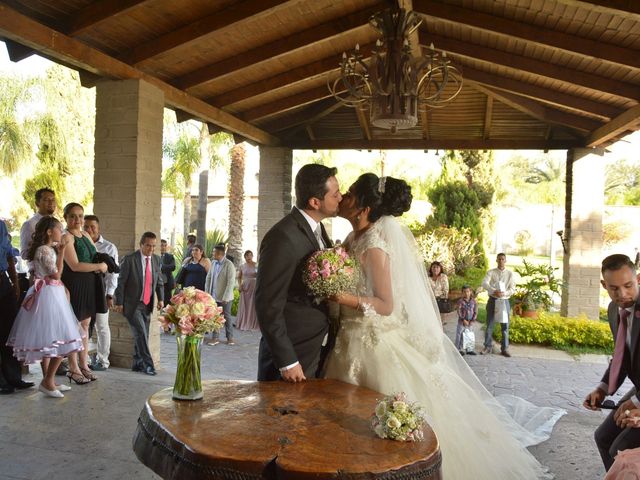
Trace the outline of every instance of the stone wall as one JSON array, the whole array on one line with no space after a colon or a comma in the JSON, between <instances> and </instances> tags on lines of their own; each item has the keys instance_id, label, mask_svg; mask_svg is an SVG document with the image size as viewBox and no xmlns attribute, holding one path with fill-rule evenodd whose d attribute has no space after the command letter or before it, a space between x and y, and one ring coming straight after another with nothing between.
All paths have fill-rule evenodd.
<instances>
[{"instance_id":1,"label":"stone wall","mask_svg":"<svg viewBox=\"0 0 640 480\"><path fill-rule=\"evenodd\" d=\"M258 219L258 246L268 230L291 210L292 206L291 190L292 180L292 150L285 147L260 147L259 194Z\"/></svg>"}]
</instances>

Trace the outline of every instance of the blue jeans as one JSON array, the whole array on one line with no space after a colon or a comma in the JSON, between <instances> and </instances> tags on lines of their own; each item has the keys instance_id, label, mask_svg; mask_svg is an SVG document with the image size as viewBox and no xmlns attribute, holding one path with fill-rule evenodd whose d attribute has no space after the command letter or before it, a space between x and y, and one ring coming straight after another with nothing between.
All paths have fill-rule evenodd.
<instances>
[{"instance_id":1,"label":"blue jeans","mask_svg":"<svg viewBox=\"0 0 640 480\"><path fill-rule=\"evenodd\" d=\"M495 298L490 296L486 307L487 315L487 321L484 346L487 348L492 348L492 338L495 321ZM509 339L508 335L509 327L509 322L505 323L501 323L502 338L501 343L501 351L504 352L508 350L509 344ZM507 299L507 313L510 320L510 304Z\"/></svg>"},{"instance_id":2,"label":"blue jeans","mask_svg":"<svg viewBox=\"0 0 640 480\"><path fill-rule=\"evenodd\" d=\"M223 307L223 314L225 321L224 328L227 341L232 340L233 338L233 326L232 321L231 310L232 302L230 301L222 305L218 304ZM219 340L219 332L213 332L212 336L212 340Z\"/></svg>"}]
</instances>

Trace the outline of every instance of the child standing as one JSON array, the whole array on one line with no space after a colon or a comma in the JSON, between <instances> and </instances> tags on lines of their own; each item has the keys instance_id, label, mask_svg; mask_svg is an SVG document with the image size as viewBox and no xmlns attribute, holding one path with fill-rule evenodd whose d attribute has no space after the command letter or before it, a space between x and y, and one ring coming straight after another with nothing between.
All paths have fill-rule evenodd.
<instances>
[{"instance_id":1,"label":"child standing","mask_svg":"<svg viewBox=\"0 0 640 480\"><path fill-rule=\"evenodd\" d=\"M67 297L65 288L60 279L63 267L63 257L67 243L62 243L62 225L56 218L48 216L38 220L26 258L32 262L35 273L35 283L28 291L9 336L8 345L13 347L15 357L26 363L42 362L44 377L39 387L40 391L49 397L60 398L64 397L61 391L70 390L68 386L55 384L55 373L63 358L72 353L83 349L82 340L77 320Z\"/></svg>"},{"instance_id":2,"label":"child standing","mask_svg":"<svg viewBox=\"0 0 640 480\"><path fill-rule=\"evenodd\" d=\"M458 300L457 304L458 320L456 332L455 344L462 356L466 353L472 355L476 355L476 352L472 349L465 352L463 348L463 331L468 328L472 330L474 323L477 319L477 305L476 301L473 297L473 293L471 289L467 284L462 287L462 297Z\"/></svg>"}]
</instances>

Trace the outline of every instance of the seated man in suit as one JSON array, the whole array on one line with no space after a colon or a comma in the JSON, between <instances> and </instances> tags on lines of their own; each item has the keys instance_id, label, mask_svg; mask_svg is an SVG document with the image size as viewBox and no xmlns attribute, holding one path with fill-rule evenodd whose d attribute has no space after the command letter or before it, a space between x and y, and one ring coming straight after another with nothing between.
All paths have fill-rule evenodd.
<instances>
[{"instance_id":1,"label":"seated man in suit","mask_svg":"<svg viewBox=\"0 0 640 480\"><path fill-rule=\"evenodd\" d=\"M160 257L153 254L156 244L156 235L152 232L145 232L142 236L140 242L140 249L124 257L118 279L118 285L115 292L115 311L122 312L129 322L134 339L134 351L132 369L150 375L156 374L153 360L149 349L148 342L150 323L150 314L153 310L154 300L153 292L157 293L158 301L157 305L159 310L163 308L164 294L164 286L160 264Z\"/></svg>"},{"instance_id":2,"label":"seated man in suit","mask_svg":"<svg viewBox=\"0 0 640 480\"><path fill-rule=\"evenodd\" d=\"M635 387L635 391L613 411L609 415L596 431L594 437L606 470L610 469L618 452L623 450L640 447L640 429L625 428L625 418L629 416L631 411L640 407L640 396L636 393L640 384L640 356L638 355L640 327L640 309L638 279L635 265L627 255L615 254L604 259L602 263L602 285L607 291L611 299L608 309L608 319L615 342L613 359L604 374L598 387L587 396L583 404L586 409L598 410L605 396L614 394L620 387L626 378L630 379Z\"/></svg>"}]
</instances>

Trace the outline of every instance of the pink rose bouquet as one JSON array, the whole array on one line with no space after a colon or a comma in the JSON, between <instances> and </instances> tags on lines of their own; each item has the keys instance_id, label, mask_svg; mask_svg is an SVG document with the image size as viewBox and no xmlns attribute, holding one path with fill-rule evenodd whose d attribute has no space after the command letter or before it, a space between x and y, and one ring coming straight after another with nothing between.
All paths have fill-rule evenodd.
<instances>
[{"instance_id":1,"label":"pink rose bouquet","mask_svg":"<svg viewBox=\"0 0 640 480\"><path fill-rule=\"evenodd\" d=\"M215 301L211 295L194 287L188 287L183 290L172 297L169 304L163 310L159 320L164 330L169 331L172 324L176 326L176 333L189 336L203 336L205 333L217 331L222 327L225 322L222 312L222 307L218 307Z\"/></svg>"},{"instance_id":2,"label":"pink rose bouquet","mask_svg":"<svg viewBox=\"0 0 640 480\"><path fill-rule=\"evenodd\" d=\"M354 259L348 255L346 251L341 247L336 247L328 249L320 250L314 253L309 257L305 271L303 276L303 280L313 295L318 299L330 297L350 290L355 287L356 279L356 264Z\"/></svg>"}]
</instances>

